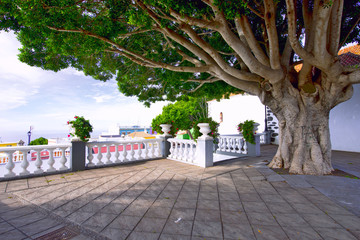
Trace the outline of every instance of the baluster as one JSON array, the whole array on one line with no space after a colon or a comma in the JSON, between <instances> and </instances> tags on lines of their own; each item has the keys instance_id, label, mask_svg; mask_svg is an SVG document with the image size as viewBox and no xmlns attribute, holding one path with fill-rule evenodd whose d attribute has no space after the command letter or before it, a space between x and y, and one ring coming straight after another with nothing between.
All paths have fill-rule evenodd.
<instances>
[{"instance_id":1,"label":"baluster","mask_svg":"<svg viewBox=\"0 0 360 240\"><path fill-rule=\"evenodd\" d=\"M244 148L243 152L244 154L248 154L248 148L247 143L243 138L243 150Z\"/></svg>"},{"instance_id":2,"label":"baluster","mask_svg":"<svg viewBox=\"0 0 360 240\"><path fill-rule=\"evenodd\" d=\"M107 155L106 153L107 160L105 164L112 164L112 162L110 160L111 156L111 152L110 151L111 145L109 144L105 147L107 147Z\"/></svg>"},{"instance_id":3,"label":"baluster","mask_svg":"<svg viewBox=\"0 0 360 240\"><path fill-rule=\"evenodd\" d=\"M143 159L142 154L142 148L143 142L139 142L138 145L138 155L137 153L138 157L137 160L139 160Z\"/></svg>"},{"instance_id":4,"label":"baluster","mask_svg":"<svg viewBox=\"0 0 360 240\"><path fill-rule=\"evenodd\" d=\"M178 147L178 143L175 139L174 142L174 157L173 155L174 159L177 159L179 150Z\"/></svg>"},{"instance_id":5,"label":"baluster","mask_svg":"<svg viewBox=\"0 0 360 240\"><path fill-rule=\"evenodd\" d=\"M144 142L144 159L148 159L149 158L148 155L149 152L148 147L149 143L148 142Z\"/></svg>"},{"instance_id":6,"label":"baluster","mask_svg":"<svg viewBox=\"0 0 360 240\"><path fill-rule=\"evenodd\" d=\"M186 160L185 157L185 144L186 143L182 142L180 144L181 153L179 157L179 160Z\"/></svg>"},{"instance_id":7,"label":"baluster","mask_svg":"<svg viewBox=\"0 0 360 240\"><path fill-rule=\"evenodd\" d=\"M156 142L157 146L157 155L158 157L162 157L162 149L161 145L162 147L161 140L160 140Z\"/></svg>"},{"instance_id":8,"label":"baluster","mask_svg":"<svg viewBox=\"0 0 360 240\"><path fill-rule=\"evenodd\" d=\"M155 158L155 144L153 141L150 153L150 158Z\"/></svg>"},{"instance_id":9,"label":"baluster","mask_svg":"<svg viewBox=\"0 0 360 240\"><path fill-rule=\"evenodd\" d=\"M7 165L6 163L6 168L8 171L8 173L3 176L7 177L13 177L17 175L13 172L13 170L15 166L14 162L13 161L13 153L16 151L8 151L10 152L6 152L8 160Z\"/></svg>"},{"instance_id":10,"label":"baluster","mask_svg":"<svg viewBox=\"0 0 360 240\"><path fill-rule=\"evenodd\" d=\"M173 158L173 153L174 149L173 145L174 147L173 142L172 140L168 141L170 142L170 147L169 151L170 153L168 157L171 158Z\"/></svg>"},{"instance_id":11,"label":"baluster","mask_svg":"<svg viewBox=\"0 0 360 240\"><path fill-rule=\"evenodd\" d=\"M98 147L98 157L97 155L98 163L95 165L104 165L103 161L102 163L102 158L103 156L101 151L102 147L102 145L100 144L96 147Z\"/></svg>"},{"instance_id":12,"label":"baluster","mask_svg":"<svg viewBox=\"0 0 360 240\"><path fill-rule=\"evenodd\" d=\"M21 153L23 157L22 158L21 168L23 169L21 173L18 175L27 175L31 173L27 170L27 169L29 165L29 163L27 159L27 156L26 151ZM19 153L20 155L20 152Z\"/></svg>"},{"instance_id":13,"label":"baluster","mask_svg":"<svg viewBox=\"0 0 360 240\"><path fill-rule=\"evenodd\" d=\"M120 163L121 162L119 158L120 154L119 153L119 145L117 144L115 144L115 149L116 147L115 152L115 163Z\"/></svg>"},{"instance_id":14,"label":"baluster","mask_svg":"<svg viewBox=\"0 0 360 240\"><path fill-rule=\"evenodd\" d=\"M61 149L61 160L60 158L61 168L60 166L59 170L66 170L69 168L65 165L67 161L67 160L65 151L67 147L63 147L59 149Z\"/></svg>"},{"instance_id":15,"label":"baluster","mask_svg":"<svg viewBox=\"0 0 360 240\"><path fill-rule=\"evenodd\" d=\"M123 155L122 153L123 157L123 162L127 162L128 161L127 157L128 153L127 155L127 149L126 148L127 144L125 144L127 143L123 144Z\"/></svg>"},{"instance_id":16,"label":"baluster","mask_svg":"<svg viewBox=\"0 0 360 240\"><path fill-rule=\"evenodd\" d=\"M129 161L133 161L135 159L134 156L135 155L134 148L134 143L130 143L131 150L130 151Z\"/></svg>"},{"instance_id":17,"label":"baluster","mask_svg":"<svg viewBox=\"0 0 360 240\"><path fill-rule=\"evenodd\" d=\"M94 165L94 163L92 161L94 157L93 154L93 149L94 145L88 144L87 143L88 150L88 154L87 158L88 160L87 167L95 166Z\"/></svg>"},{"instance_id":18,"label":"baluster","mask_svg":"<svg viewBox=\"0 0 360 240\"><path fill-rule=\"evenodd\" d=\"M48 149L49 153L48 165L49 167L47 170L47 172L52 172L57 170L53 167L53 166L55 162L54 158L53 154L54 156L54 149Z\"/></svg>"},{"instance_id":19,"label":"baluster","mask_svg":"<svg viewBox=\"0 0 360 240\"><path fill-rule=\"evenodd\" d=\"M184 150L183 159L184 161L188 161L189 160L188 155L188 143L185 142L185 146Z\"/></svg>"},{"instance_id":20,"label":"baluster","mask_svg":"<svg viewBox=\"0 0 360 240\"><path fill-rule=\"evenodd\" d=\"M192 142L191 145L191 156L192 154L191 159L191 163L194 163L196 160L196 143Z\"/></svg>"},{"instance_id":21,"label":"baluster","mask_svg":"<svg viewBox=\"0 0 360 240\"><path fill-rule=\"evenodd\" d=\"M35 165L37 168L38 169L33 172L36 174L42 173L44 172L42 168L41 169L42 164L41 155L41 150L35 150L37 154L37 159L36 157Z\"/></svg>"}]
</instances>

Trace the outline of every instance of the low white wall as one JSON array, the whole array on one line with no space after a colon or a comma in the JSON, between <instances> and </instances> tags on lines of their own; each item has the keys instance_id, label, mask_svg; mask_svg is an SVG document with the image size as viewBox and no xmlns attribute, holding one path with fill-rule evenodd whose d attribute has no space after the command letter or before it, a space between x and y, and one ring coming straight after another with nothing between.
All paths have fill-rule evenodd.
<instances>
[{"instance_id":1,"label":"low white wall","mask_svg":"<svg viewBox=\"0 0 360 240\"><path fill-rule=\"evenodd\" d=\"M330 116L330 123L329 121L332 146L333 150L349 151L356 152L360 152L360 84L356 84L358 85L354 85L354 92L353 97L349 100L345 102L340 104L330 111Z\"/></svg>"},{"instance_id":2,"label":"low white wall","mask_svg":"<svg viewBox=\"0 0 360 240\"><path fill-rule=\"evenodd\" d=\"M229 99L223 99L219 102L215 100L208 102L209 108L209 114L215 121L220 122L220 113L223 112L223 121L219 127L219 134L238 134L237 125L241 122L248 120L253 120L261 125L257 128L259 132L263 132L265 127L265 107L260 101L258 97L249 95L238 95L230 97Z\"/></svg>"}]
</instances>

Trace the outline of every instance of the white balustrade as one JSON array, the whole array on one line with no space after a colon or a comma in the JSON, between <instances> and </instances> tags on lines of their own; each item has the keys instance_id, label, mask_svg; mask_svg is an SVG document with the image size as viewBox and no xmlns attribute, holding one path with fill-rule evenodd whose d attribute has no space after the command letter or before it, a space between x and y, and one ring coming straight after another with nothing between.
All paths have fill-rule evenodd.
<instances>
[{"instance_id":1,"label":"white balustrade","mask_svg":"<svg viewBox=\"0 0 360 240\"><path fill-rule=\"evenodd\" d=\"M4 167L7 171L2 177L9 178L19 176L25 176L35 174L40 174L57 171L68 170L69 168L66 163L68 162L66 158L70 158L70 152L71 144L63 144L59 145L43 145L27 146L5 147L1 148L0 150L2 153L0 156L0 167ZM43 164L46 160L47 164Z\"/></svg>"},{"instance_id":2,"label":"white balustrade","mask_svg":"<svg viewBox=\"0 0 360 240\"><path fill-rule=\"evenodd\" d=\"M93 159L96 158L97 160L96 165L107 165L143 160L158 158L162 157L161 139L126 139L117 141L95 142L90 142L86 143L88 156L87 157L88 160L87 167L91 167L94 166ZM106 159L104 164L104 154Z\"/></svg>"},{"instance_id":3,"label":"white balustrade","mask_svg":"<svg viewBox=\"0 0 360 240\"><path fill-rule=\"evenodd\" d=\"M195 159L196 149L196 142L193 140L171 138L167 140L170 142L170 154L168 157L168 159L181 161L184 162L190 163L194 163Z\"/></svg>"},{"instance_id":4,"label":"white balustrade","mask_svg":"<svg viewBox=\"0 0 360 240\"><path fill-rule=\"evenodd\" d=\"M240 134L236 134L238 135L220 135L218 138L219 142L218 145L217 153L223 154L234 155L246 155L248 152L248 147L247 142L242 138L244 137Z\"/></svg>"}]
</instances>

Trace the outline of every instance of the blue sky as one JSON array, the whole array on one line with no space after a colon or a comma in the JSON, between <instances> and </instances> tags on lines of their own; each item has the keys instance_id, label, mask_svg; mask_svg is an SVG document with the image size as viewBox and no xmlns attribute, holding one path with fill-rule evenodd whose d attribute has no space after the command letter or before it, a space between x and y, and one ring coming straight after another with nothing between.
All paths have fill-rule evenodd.
<instances>
[{"instance_id":1,"label":"blue sky","mask_svg":"<svg viewBox=\"0 0 360 240\"><path fill-rule=\"evenodd\" d=\"M73 69L68 69L57 72L47 71L21 63L17 58L18 50L21 46L13 33L0 32L0 124L0 137L3 142L23 140L27 139L26 134L30 126L34 126L32 139L40 136L49 137L66 137L68 133L67 121L72 119L76 115L84 116L94 126L95 138L98 133L105 131L116 124L130 126L134 125L149 126L153 118L160 113L165 103L157 103L147 108L135 98L126 97L118 91L116 81L101 82Z\"/></svg>"}]
</instances>

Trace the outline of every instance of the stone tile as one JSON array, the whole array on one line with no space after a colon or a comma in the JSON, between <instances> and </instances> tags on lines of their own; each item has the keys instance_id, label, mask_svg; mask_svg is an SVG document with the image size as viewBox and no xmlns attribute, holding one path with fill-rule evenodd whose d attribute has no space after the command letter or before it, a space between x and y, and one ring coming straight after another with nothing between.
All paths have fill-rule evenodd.
<instances>
[{"instance_id":1,"label":"stone tile","mask_svg":"<svg viewBox=\"0 0 360 240\"><path fill-rule=\"evenodd\" d=\"M21 179L19 180L15 180L9 181L7 185L6 192L12 192L25 189L28 189L28 179Z\"/></svg>"},{"instance_id":2,"label":"stone tile","mask_svg":"<svg viewBox=\"0 0 360 240\"><path fill-rule=\"evenodd\" d=\"M235 192L221 192L219 193L220 197L220 199L221 201L226 200L239 201L240 199L238 194L235 190Z\"/></svg>"},{"instance_id":3,"label":"stone tile","mask_svg":"<svg viewBox=\"0 0 360 240\"><path fill-rule=\"evenodd\" d=\"M166 219L156 218L149 218L143 217L136 227L134 231L139 232L144 232L157 233L161 233L162 230L166 222Z\"/></svg>"},{"instance_id":4,"label":"stone tile","mask_svg":"<svg viewBox=\"0 0 360 240\"><path fill-rule=\"evenodd\" d=\"M349 211L342 207L338 205L333 203L329 204L325 203L315 203L316 206L327 214L332 214L349 215L353 215Z\"/></svg>"},{"instance_id":5,"label":"stone tile","mask_svg":"<svg viewBox=\"0 0 360 240\"><path fill-rule=\"evenodd\" d=\"M278 226L271 226L257 225L253 225L253 227L256 237L257 240L283 240L288 239L288 238L285 232Z\"/></svg>"},{"instance_id":6,"label":"stone tile","mask_svg":"<svg viewBox=\"0 0 360 240\"><path fill-rule=\"evenodd\" d=\"M7 239L17 239L15 240L25 239L27 236L23 233L16 229L9 231L2 234L0 234L0 239L6 240Z\"/></svg>"},{"instance_id":7,"label":"stone tile","mask_svg":"<svg viewBox=\"0 0 360 240\"><path fill-rule=\"evenodd\" d=\"M23 216L34 212L34 209L33 209L29 207L25 206L26 207L23 207L9 211L6 212L1 214L1 218L5 219L3 220L8 220L21 217Z\"/></svg>"},{"instance_id":8,"label":"stone tile","mask_svg":"<svg viewBox=\"0 0 360 240\"><path fill-rule=\"evenodd\" d=\"M315 229L324 239L329 240L337 240L341 239L352 240L356 240L357 238L348 231L344 230L346 229L328 228L324 228L316 227Z\"/></svg>"},{"instance_id":9,"label":"stone tile","mask_svg":"<svg viewBox=\"0 0 360 240\"><path fill-rule=\"evenodd\" d=\"M107 237L107 238L119 240L125 240L130 233L132 231L128 230L121 229L106 227L100 234ZM72 238L71 240L73 240Z\"/></svg>"},{"instance_id":10,"label":"stone tile","mask_svg":"<svg viewBox=\"0 0 360 240\"><path fill-rule=\"evenodd\" d=\"M240 201L220 201L220 205L221 211L244 211L242 204Z\"/></svg>"},{"instance_id":11,"label":"stone tile","mask_svg":"<svg viewBox=\"0 0 360 240\"><path fill-rule=\"evenodd\" d=\"M191 234L192 229L193 221L188 221L182 220L178 221L171 219L169 219L166 223L166 224L163 230L163 233L168 234L181 235L190 236Z\"/></svg>"},{"instance_id":12,"label":"stone tile","mask_svg":"<svg viewBox=\"0 0 360 240\"><path fill-rule=\"evenodd\" d=\"M177 198L179 194L179 192L175 191L163 191L159 196L158 198L161 199L161 198L168 199L177 199Z\"/></svg>"},{"instance_id":13,"label":"stone tile","mask_svg":"<svg viewBox=\"0 0 360 240\"><path fill-rule=\"evenodd\" d=\"M141 232L132 232L127 239L130 240L145 240L143 239L150 240L156 240L158 239L160 234L158 233Z\"/></svg>"},{"instance_id":14,"label":"stone tile","mask_svg":"<svg viewBox=\"0 0 360 240\"><path fill-rule=\"evenodd\" d=\"M262 200L259 195L258 193L241 193L240 196L241 201L251 202L255 201L253 202L261 202Z\"/></svg>"},{"instance_id":15,"label":"stone tile","mask_svg":"<svg viewBox=\"0 0 360 240\"><path fill-rule=\"evenodd\" d=\"M200 222L215 221L220 221L220 211L214 210L201 209L197 209L195 217L195 220Z\"/></svg>"},{"instance_id":16,"label":"stone tile","mask_svg":"<svg viewBox=\"0 0 360 240\"><path fill-rule=\"evenodd\" d=\"M266 204L269 209L273 214L280 213L296 213L295 209L290 205L286 203L277 203L272 202L270 203L266 203Z\"/></svg>"},{"instance_id":17,"label":"stone tile","mask_svg":"<svg viewBox=\"0 0 360 240\"><path fill-rule=\"evenodd\" d=\"M95 212L79 211L77 211L67 216L67 219L74 223L81 224L83 223L95 214Z\"/></svg>"},{"instance_id":18,"label":"stone tile","mask_svg":"<svg viewBox=\"0 0 360 240\"><path fill-rule=\"evenodd\" d=\"M174 207L177 208L196 208L197 206L197 200L180 199L179 198L176 202Z\"/></svg>"},{"instance_id":19,"label":"stone tile","mask_svg":"<svg viewBox=\"0 0 360 240\"><path fill-rule=\"evenodd\" d=\"M215 200L217 201L219 199L218 194L218 192L212 192L202 191L204 192L200 192L199 195L199 199L204 200L202 199L211 200Z\"/></svg>"},{"instance_id":20,"label":"stone tile","mask_svg":"<svg viewBox=\"0 0 360 240\"><path fill-rule=\"evenodd\" d=\"M247 212L261 212L261 213L265 212L269 212L269 210L265 203L263 202L243 202L244 210Z\"/></svg>"},{"instance_id":21,"label":"stone tile","mask_svg":"<svg viewBox=\"0 0 360 240\"><path fill-rule=\"evenodd\" d=\"M331 218L328 215L324 214L302 214L302 216L312 227L316 227L333 228L343 228L338 224Z\"/></svg>"},{"instance_id":22,"label":"stone tile","mask_svg":"<svg viewBox=\"0 0 360 240\"><path fill-rule=\"evenodd\" d=\"M112 203L114 202L111 203L107 205L103 208L102 207L101 212L108 213L119 214L129 205L118 203Z\"/></svg>"},{"instance_id":23,"label":"stone tile","mask_svg":"<svg viewBox=\"0 0 360 240\"><path fill-rule=\"evenodd\" d=\"M224 237L226 239L245 239L247 240L256 239L250 224L246 224L242 223L240 224L232 223L228 223L223 225Z\"/></svg>"},{"instance_id":24,"label":"stone tile","mask_svg":"<svg viewBox=\"0 0 360 240\"><path fill-rule=\"evenodd\" d=\"M175 200L173 199L157 199L153 204L152 206L157 207L166 207L171 208L173 207L175 203ZM195 200L184 200L185 202L181 203L187 205L185 204L189 202L195 201L195 205L196 207L196 202ZM177 203L184 201L182 199L177 201L176 202Z\"/></svg>"},{"instance_id":25,"label":"stone tile","mask_svg":"<svg viewBox=\"0 0 360 240\"><path fill-rule=\"evenodd\" d=\"M284 230L291 240L321 240L323 239L313 228L309 227L297 226L293 226L295 227L287 227L283 228Z\"/></svg>"},{"instance_id":26,"label":"stone tile","mask_svg":"<svg viewBox=\"0 0 360 240\"><path fill-rule=\"evenodd\" d=\"M335 219L336 222L341 225L346 229L348 229L352 231L360 231L360 218L354 215L341 215L329 214L330 217L334 219Z\"/></svg>"},{"instance_id":27,"label":"stone tile","mask_svg":"<svg viewBox=\"0 0 360 240\"><path fill-rule=\"evenodd\" d=\"M267 226L265 225L275 226L279 226L273 215L269 213L263 213L249 212L251 213L247 213L247 215L251 224L254 225L262 225Z\"/></svg>"},{"instance_id":28,"label":"stone tile","mask_svg":"<svg viewBox=\"0 0 360 240\"><path fill-rule=\"evenodd\" d=\"M91 217L86 221L82 224L85 226L95 226L99 227L104 228L116 218L118 216L115 214L111 214L99 212L100 213L97 213Z\"/></svg>"},{"instance_id":29,"label":"stone tile","mask_svg":"<svg viewBox=\"0 0 360 240\"><path fill-rule=\"evenodd\" d=\"M6 204L0 203L0 213L1 215L6 212L15 210L15 209L19 208L19 204L21 207L20 203L16 202L12 202L11 204Z\"/></svg>"},{"instance_id":30,"label":"stone tile","mask_svg":"<svg viewBox=\"0 0 360 240\"><path fill-rule=\"evenodd\" d=\"M47 230L60 225L57 221L54 220L49 218L45 218L45 219L40 220L32 223L18 228L21 231L29 236L32 236L36 234Z\"/></svg>"},{"instance_id":31,"label":"stone tile","mask_svg":"<svg viewBox=\"0 0 360 240\"><path fill-rule=\"evenodd\" d=\"M310 204L294 203L290 205L299 213L302 214L323 214L323 212L315 205L311 203Z\"/></svg>"},{"instance_id":32,"label":"stone tile","mask_svg":"<svg viewBox=\"0 0 360 240\"><path fill-rule=\"evenodd\" d=\"M192 236L202 237L206 238L209 237L213 237L222 238L222 227L220 221L215 222L207 221L201 222L203 221L195 221L192 233Z\"/></svg>"},{"instance_id":33,"label":"stone tile","mask_svg":"<svg viewBox=\"0 0 360 240\"><path fill-rule=\"evenodd\" d=\"M220 205L219 201L215 200L199 200L197 205L197 209L208 209L219 210L219 203Z\"/></svg>"},{"instance_id":34,"label":"stone tile","mask_svg":"<svg viewBox=\"0 0 360 240\"><path fill-rule=\"evenodd\" d=\"M122 212L124 215L135 216L144 216L147 211L149 208L149 206L144 206L131 204L131 205Z\"/></svg>"},{"instance_id":35,"label":"stone tile","mask_svg":"<svg viewBox=\"0 0 360 240\"><path fill-rule=\"evenodd\" d=\"M40 220L45 218L47 217L43 214L36 212L32 212L32 213L22 216L21 217L12 219L8 221L11 224L17 227L20 227Z\"/></svg>"},{"instance_id":36,"label":"stone tile","mask_svg":"<svg viewBox=\"0 0 360 240\"><path fill-rule=\"evenodd\" d=\"M248 219L245 213L241 211L221 211L221 218L223 223L249 223Z\"/></svg>"},{"instance_id":37,"label":"stone tile","mask_svg":"<svg viewBox=\"0 0 360 240\"><path fill-rule=\"evenodd\" d=\"M305 203L305 204L309 202L310 201L305 198L305 197L298 193L289 193L285 194L281 194L284 199L290 203Z\"/></svg>"},{"instance_id":38,"label":"stone tile","mask_svg":"<svg viewBox=\"0 0 360 240\"><path fill-rule=\"evenodd\" d=\"M150 207L146 214L145 213L145 217L154 218L164 218L166 219L170 215L171 209L172 208L162 207Z\"/></svg>"},{"instance_id":39,"label":"stone tile","mask_svg":"<svg viewBox=\"0 0 360 240\"><path fill-rule=\"evenodd\" d=\"M193 221L194 219L195 213L195 209L185 208L182 209L178 208L173 208L169 217L170 220L178 221L182 220L189 221Z\"/></svg>"},{"instance_id":40,"label":"stone tile","mask_svg":"<svg viewBox=\"0 0 360 240\"><path fill-rule=\"evenodd\" d=\"M286 203L286 202L282 197L281 195L277 194L262 194L261 197L264 202L269 203Z\"/></svg>"},{"instance_id":41,"label":"stone tile","mask_svg":"<svg viewBox=\"0 0 360 240\"><path fill-rule=\"evenodd\" d=\"M1 222L0 225L0 234L2 234L10 231L14 229L14 226L13 226L6 222Z\"/></svg>"},{"instance_id":42,"label":"stone tile","mask_svg":"<svg viewBox=\"0 0 360 240\"><path fill-rule=\"evenodd\" d=\"M274 214L275 218L281 226L286 227L290 226L297 227L295 226L309 227L308 223L299 215L295 213L286 214L280 213L276 213Z\"/></svg>"},{"instance_id":43,"label":"stone tile","mask_svg":"<svg viewBox=\"0 0 360 240\"><path fill-rule=\"evenodd\" d=\"M107 227L111 228L128 230L133 230L138 223L141 219L141 217L133 216L119 215L121 216L116 217L112 223Z\"/></svg>"},{"instance_id":44,"label":"stone tile","mask_svg":"<svg viewBox=\"0 0 360 240\"><path fill-rule=\"evenodd\" d=\"M205 185L201 185L200 188L200 193L203 192L213 192L215 193L219 192L217 190L216 184L215 186Z\"/></svg>"},{"instance_id":45,"label":"stone tile","mask_svg":"<svg viewBox=\"0 0 360 240\"><path fill-rule=\"evenodd\" d=\"M159 240L191 240L191 236L179 235L165 234L161 234Z\"/></svg>"}]
</instances>

